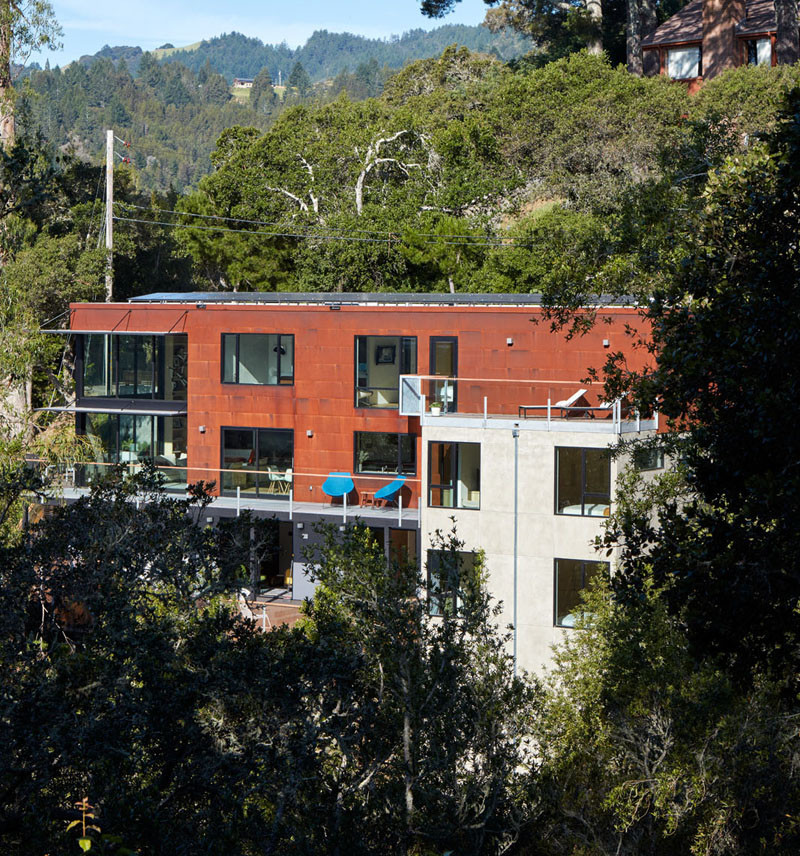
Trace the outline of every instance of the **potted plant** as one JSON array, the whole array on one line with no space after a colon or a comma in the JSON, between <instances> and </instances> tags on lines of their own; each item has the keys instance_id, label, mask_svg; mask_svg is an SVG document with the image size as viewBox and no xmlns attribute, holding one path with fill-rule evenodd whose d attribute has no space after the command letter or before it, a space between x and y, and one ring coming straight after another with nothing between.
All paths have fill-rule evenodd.
<instances>
[{"instance_id":1,"label":"potted plant","mask_svg":"<svg viewBox=\"0 0 800 856\"><path fill-rule=\"evenodd\" d=\"M439 416L442 411L442 403L439 401L433 401L430 405L430 414L433 416Z\"/></svg>"}]
</instances>

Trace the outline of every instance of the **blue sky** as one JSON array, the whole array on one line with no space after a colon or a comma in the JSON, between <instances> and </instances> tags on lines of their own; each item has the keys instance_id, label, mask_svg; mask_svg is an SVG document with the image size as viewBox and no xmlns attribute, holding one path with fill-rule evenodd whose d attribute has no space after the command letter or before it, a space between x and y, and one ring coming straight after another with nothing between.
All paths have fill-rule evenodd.
<instances>
[{"instance_id":1,"label":"blue sky","mask_svg":"<svg viewBox=\"0 0 800 856\"><path fill-rule=\"evenodd\" d=\"M460 0L454 12L439 21L421 16L418 0L326 0L291 0L279 3L275 0L237 0L222 2L218 0L126 0L98 2L94 0L50 0L64 32L62 51L37 54L30 59L43 65L47 57L52 65L64 65L84 54L93 54L105 45L138 45L145 49L152 49L168 42L181 46L226 32L237 31L269 43L287 42L292 48L303 44L315 29L326 29L333 32L347 32L382 38L419 27L430 29L443 23L477 24L482 21L487 7L482 0Z\"/></svg>"}]
</instances>

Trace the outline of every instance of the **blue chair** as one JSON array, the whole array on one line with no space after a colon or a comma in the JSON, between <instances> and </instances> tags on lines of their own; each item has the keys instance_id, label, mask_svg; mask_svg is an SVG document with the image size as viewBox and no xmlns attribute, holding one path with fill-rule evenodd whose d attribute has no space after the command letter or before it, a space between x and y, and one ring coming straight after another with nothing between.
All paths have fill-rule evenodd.
<instances>
[{"instance_id":1,"label":"blue chair","mask_svg":"<svg viewBox=\"0 0 800 856\"><path fill-rule=\"evenodd\" d=\"M325 481L322 485L322 491L331 497L338 497L345 496L354 490L354 483L350 472L331 472Z\"/></svg>"},{"instance_id":2,"label":"blue chair","mask_svg":"<svg viewBox=\"0 0 800 856\"><path fill-rule=\"evenodd\" d=\"M399 477L394 480L377 491L375 492L374 497L375 499L389 502L395 499L397 495L405 483L405 477Z\"/></svg>"}]
</instances>

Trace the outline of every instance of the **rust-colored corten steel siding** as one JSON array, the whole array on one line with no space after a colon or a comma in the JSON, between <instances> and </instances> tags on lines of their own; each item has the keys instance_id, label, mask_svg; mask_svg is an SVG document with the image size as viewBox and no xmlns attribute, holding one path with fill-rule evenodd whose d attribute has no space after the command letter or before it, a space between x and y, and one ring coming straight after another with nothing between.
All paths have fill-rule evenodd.
<instances>
[{"instance_id":1,"label":"rust-colored corten steel siding","mask_svg":"<svg viewBox=\"0 0 800 856\"><path fill-rule=\"evenodd\" d=\"M531 386L530 401L522 401L519 385L498 385L489 408L515 414L517 405L561 398L576 390L590 367L600 368L610 351L625 350L630 368L640 368L646 359L645 349L632 350L626 326L640 327L640 317L634 309L607 309L602 316L610 323L598 323L588 334L568 339L551 330L535 306L375 306L343 305L336 311L325 305L208 304L199 309L194 303L138 304L74 304L71 308L72 329L116 332L139 331L188 334L188 480L219 480L222 427L280 428L294 430L294 496L299 501L323 502L322 477L332 471L353 471L354 431L376 431L420 434L419 417L401 417L396 410L355 408L355 336L412 336L417 338L417 374L428 374L431 336L458 337L458 377L466 379L549 379L563 384ZM294 385L243 385L221 383L221 334L258 332L295 335ZM463 380L458 385L458 411L482 413L485 389ZM417 477L408 479L412 506L419 502L421 450L417 439ZM357 477L357 490L374 490L388 479ZM599 404L600 388L588 396L590 403Z\"/></svg>"}]
</instances>

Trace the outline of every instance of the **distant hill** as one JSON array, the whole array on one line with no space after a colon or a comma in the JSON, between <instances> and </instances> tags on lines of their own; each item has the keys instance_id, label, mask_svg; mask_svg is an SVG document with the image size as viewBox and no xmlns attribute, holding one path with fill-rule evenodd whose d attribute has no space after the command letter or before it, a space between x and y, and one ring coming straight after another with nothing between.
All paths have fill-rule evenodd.
<instances>
[{"instance_id":1,"label":"distant hill","mask_svg":"<svg viewBox=\"0 0 800 856\"><path fill-rule=\"evenodd\" d=\"M150 52L161 62L179 62L196 73L208 65L231 83L234 77L253 77L265 67L274 81L287 78L296 62L300 61L314 82L331 79L344 70L354 71L359 65L374 59L381 66L398 69L411 61L440 55L447 45L457 44L473 51L491 53L506 61L530 51L530 42L516 33L492 33L482 26L446 25L430 31L418 29L385 40L368 38L348 33L331 33L325 30L316 31L303 46L293 49L284 43L279 45L267 44L258 39L234 32L183 47L166 47ZM99 59L109 59L116 64L122 59L131 73L136 77L143 52L140 47L106 45L94 55L83 55L77 62L87 67Z\"/></svg>"}]
</instances>

